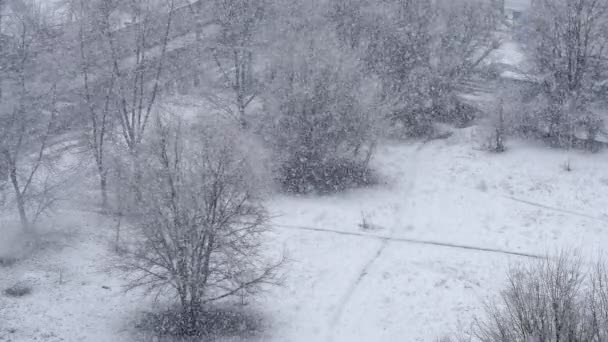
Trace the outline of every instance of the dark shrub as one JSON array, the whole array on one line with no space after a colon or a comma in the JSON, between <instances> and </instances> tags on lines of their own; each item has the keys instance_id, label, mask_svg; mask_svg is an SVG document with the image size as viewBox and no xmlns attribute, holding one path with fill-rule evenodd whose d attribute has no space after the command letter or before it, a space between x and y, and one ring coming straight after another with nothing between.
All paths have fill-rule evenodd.
<instances>
[{"instance_id":1,"label":"dark shrub","mask_svg":"<svg viewBox=\"0 0 608 342\"><path fill-rule=\"evenodd\" d=\"M10 267L14 265L18 260L17 258L8 256L0 256L0 267Z\"/></svg>"},{"instance_id":2,"label":"dark shrub","mask_svg":"<svg viewBox=\"0 0 608 342\"><path fill-rule=\"evenodd\" d=\"M23 283L18 283L4 290L4 294L7 296L12 297L22 297L28 295L32 292L32 288L27 284Z\"/></svg>"},{"instance_id":3,"label":"dark shrub","mask_svg":"<svg viewBox=\"0 0 608 342\"><path fill-rule=\"evenodd\" d=\"M282 166L280 174L281 178L280 181L286 191L297 193L307 193L311 192L324 193L331 193L361 186L370 185L375 183L375 177L369 168L362 162L345 159L332 159L327 161L305 162L296 158L286 163Z\"/></svg>"},{"instance_id":4,"label":"dark shrub","mask_svg":"<svg viewBox=\"0 0 608 342\"><path fill-rule=\"evenodd\" d=\"M294 38L294 44L273 63L271 90L267 95L268 117L265 123L268 138L278 163L278 178L287 191L302 193L313 191L326 192L337 191L353 186L367 183L366 179L369 174L367 166L375 145L377 108L373 104L376 99L374 86L368 86L361 73L359 61L330 47L330 36L320 35L321 39L299 45L300 40Z\"/></svg>"},{"instance_id":5,"label":"dark shrub","mask_svg":"<svg viewBox=\"0 0 608 342\"><path fill-rule=\"evenodd\" d=\"M261 330L261 319L254 315L234 310L226 309L211 309L203 310L202 308L195 323L191 322L191 315L185 314L180 307L175 310L171 310L160 313L146 313L138 325L140 329L151 332L158 336L191 337L205 337L209 338L218 337L240 336L244 337L253 335Z\"/></svg>"}]
</instances>

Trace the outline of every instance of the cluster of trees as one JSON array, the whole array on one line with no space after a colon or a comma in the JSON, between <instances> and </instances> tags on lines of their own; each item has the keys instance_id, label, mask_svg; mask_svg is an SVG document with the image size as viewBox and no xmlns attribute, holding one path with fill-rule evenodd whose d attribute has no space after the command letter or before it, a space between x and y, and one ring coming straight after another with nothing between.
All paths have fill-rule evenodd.
<instances>
[{"instance_id":1,"label":"cluster of trees","mask_svg":"<svg viewBox=\"0 0 608 342\"><path fill-rule=\"evenodd\" d=\"M39 144L40 165L48 153L47 137L68 131L80 132L89 146L95 164L103 206L108 206L108 182L113 162L127 162L138 168L138 155L161 98L170 93L172 84L184 82L183 75L194 77L190 92L210 100L244 129L264 134L275 157L278 178L288 191L300 192L337 190L351 184L364 184L370 181L368 166L380 130L388 120L414 135L432 134L433 124L436 120L463 121L471 119L461 108L457 94L458 82L472 73L495 47L495 28L499 25L498 7L491 1L464 0L460 1L357 1L329 0L307 5L293 1L255 1L215 0L210 2L177 0L124 2L113 0L61 0L52 5L42 5L33 0L7 0L0 3L3 15L2 32L2 166L0 174L12 182L24 226L30 225L27 209L28 193L44 169L32 168L30 177L25 174L31 163L32 138Z\"/></svg>"},{"instance_id":2,"label":"cluster of trees","mask_svg":"<svg viewBox=\"0 0 608 342\"><path fill-rule=\"evenodd\" d=\"M287 191L301 193L314 191L329 192L373 181L368 165L384 122L398 123L411 134L429 134L433 121L453 119L458 79L469 75L494 47L492 35L496 23L495 8L484 2L420 1L352 1L234 0L184 1L59 0L50 5L32 0L1 0L0 7L0 189L9 209L13 203L24 231L33 232L37 218L53 204L65 174L55 167L69 149L57 149L58 144L77 136L87 152L104 211L125 217L136 230L123 239L124 266L134 286L158 294L168 290L176 294L183 312L181 325L186 333L199 333L199 316L210 302L231 296L252 293L279 280L282 258L269 259L263 246L268 217L262 205L260 184L265 184L254 157L263 153L251 150L252 145L272 156L272 177ZM163 110L166 100L173 95L176 88L214 104L218 114L196 119Z\"/></svg>"},{"instance_id":3,"label":"cluster of trees","mask_svg":"<svg viewBox=\"0 0 608 342\"><path fill-rule=\"evenodd\" d=\"M527 78L526 85L515 90L520 93L515 100L523 104L511 107L507 115L515 119L511 126L520 132L538 134L549 139L555 146L568 147L580 146L594 149L598 147L596 139L604 129L602 117L605 111L606 85L607 76L606 51L608 20L608 2L604 0L536 0L531 2L531 7L523 19L518 35L527 55L528 60L521 73Z\"/></svg>"},{"instance_id":4,"label":"cluster of trees","mask_svg":"<svg viewBox=\"0 0 608 342\"><path fill-rule=\"evenodd\" d=\"M369 166L376 143L388 127L397 127L404 135L431 136L438 121L462 125L473 119L472 110L459 96L461 82L480 74L496 47L504 24L499 0L330 0L308 1L282 0L222 0L200 1L172 0L58 0L49 6L33 0L0 0L0 200L14 204L24 230L31 231L37 218L57 200L51 193L61 184L54 165L58 158L54 145L69 133L76 133L88 147L104 210L124 213L141 231L131 249L134 284L157 290L173 288L192 317L204 303L275 282L279 263L263 258L261 239L267 217L260 203L257 174L251 155L271 154L273 177L286 191L301 193L334 191L374 181ZM534 99L519 124L564 140L583 124L591 137L598 133L600 120L593 113L607 88L604 80L606 0L536 0L522 32L533 62L534 90L527 96ZM202 119L166 114L161 105L173 94L176 83L179 89L215 105L217 118L207 112ZM242 148L254 145L265 153L251 153ZM498 144L505 129L496 129Z\"/></svg>"},{"instance_id":5,"label":"cluster of trees","mask_svg":"<svg viewBox=\"0 0 608 342\"><path fill-rule=\"evenodd\" d=\"M476 74L497 46L496 30L501 23L498 3L493 1L365 1L330 0L312 4L298 4L288 1L279 2L279 18L288 18L290 23L275 21L271 27L282 27L269 50L272 55L262 54L270 64L266 69L269 76L262 79L264 113L261 124L264 135L269 136L279 164L279 179L287 190L297 192L338 190L351 185L368 184L374 180L368 165L378 138L395 126L401 135L430 136L435 134L435 122L447 122L462 125L474 118L458 95L460 82Z\"/></svg>"},{"instance_id":6,"label":"cluster of trees","mask_svg":"<svg viewBox=\"0 0 608 342\"><path fill-rule=\"evenodd\" d=\"M198 319L210 302L235 295L244 296L279 280L278 270L284 259L268 258L262 238L268 218L261 204L259 184L252 162L238 144L238 133L229 125L220 125L217 120L201 123L164 113L159 106L165 98L167 84L174 81L171 72L189 65L177 65L179 54L190 53L203 43L197 19L200 3L169 1L70 0L57 2L54 8L32 1L0 1L1 27L0 180L4 209L15 208L25 233L34 234L37 218L56 201L55 191L66 176L60 164L73 163L72 159L61 160L64 155L83 156L60 146L76 137L86 149L100 192L101 206L106 213L126 217L133 229L123 240L120 250L125 251L124 266L133 286L147 289L148 293L172 292L177 295L183 312L182 333L197 334L203 330ZM216 17L223 29L221 42L232 47L232 52L216 51L218 62L234 80L239 110L243 110L251 95L247 69L234 72L223 64L234 55L236 67L250 66L248 54L241 55L243 41L230 38L230 29L240 34L237 22L239 13L233 18L227 1L212 4L217 10L230 12ZM179 42L191 34L195 36L194 41Z\"/></svg>"},{"instance_id":7,"label":"cluster of trees","mask_svg":"<svg viewBox=\"0 0 608 342\"><path fill-rule=\"evenodd\" d=\"M383 95L388 101L390 118L401 123L406 130L415 135L427 135L433 132L433 123L439 121L463 124L471 120L471 113L462 111L462 101L457 96L459 84L479 71L481 65L498 46L498 37L496 31L501 24L498 4L491 1L403 1L391 3L387 8L376 7L372 18L375 24L370 29L365 58L370 69L379 76Z\"/></svg>"}]
</instances>

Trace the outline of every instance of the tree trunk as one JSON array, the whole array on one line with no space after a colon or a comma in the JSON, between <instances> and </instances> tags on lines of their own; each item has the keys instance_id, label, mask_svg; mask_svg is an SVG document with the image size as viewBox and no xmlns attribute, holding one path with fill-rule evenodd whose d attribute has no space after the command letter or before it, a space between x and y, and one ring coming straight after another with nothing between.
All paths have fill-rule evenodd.
<instances>
[{"instance_id":1,"label":"tree trunk","mask_svg":"<svg viewBox=\"0 0 608 342\"><path fill-rule=\"evenodd\" d=\"M197 42L201 42L202 38L203 24L202 13L202 9L203 1L199 1L194 5L195 19L196 23L195 24L195 28L196 32L195 33Z\"/></svg>"},{"instance_id":2,"label":"tree trunk","mask_svg":"<svg viewBox=\"0 0 608 342\"><path fill-rule=\"evenodd\" d=\"M102 201L102 207L105 211L107 209L108 205L107 183L107 177L105 173L100 173L100 189Z\"/></svg>"},{"instance_id":3,"label":"tree trunk","mask_svg":"<svg viewBox=\"0 0 608 342\"><path fill-rule=\"evenodd\" d=\"M239 121L241 128L246 129L248 128L248 124L245 111L246 109L241 96L238 96L238 101Z\"/></svg>"},{"instance_id":4,"label":"tree trunk","mask_svg":"<svg viewBox=\"0 0 608 342\"><path fill-rule=\"evenodd\" d=\"M138 148L137 143L134 141L130 148L129 154L131 159L132 165L130 165L132 174L128 178L129 182L128 186L133 192L135 199L136 204L141 204L143 197L141 189L143 180L142 169L140 162Z\"/></svg>"},{"instance_id":5,"label":"tree trunk","mask_svg":"<svg viewBox=\"0 0 608 342\"><path fill-rule=\"evenodd\" d=\"M23 231L27 233L31 233L31 227L27 215L25 207L26 206L24 197L22 192L20 188L19 182L17 176L16 166L13 164L10 170L10 178L14 189L20 220Z\"/></svg>"},{"instance_id":6,"label":"tree trunk","mask_svg":"<svg viewBox=\"0 0 608 342\"><path fill-rule=\"evenodd\" d=\"M96 158L97 167L99 176L100 186L100 192L102 203L102 210L106 210L108 206L107 183L107 173L100 158Z\"/></svg>"},{"instance_id":7,"label":"tree trunk","mask_svg":"<svg viewBox=\"0 0 608 342\"><path fill-rule=\"evenodd\" d=\"M140 204L143 200L142 189L142 185L143 179L141 166L139 164L139 160L134 160L134 183L133 185L135 193L135 199L138 204Z\"/></svg>"},{"instance_id":8,"label":"tree trunk","mask_svg":"<svg viewBox=\"0 0 608 342\"><path fill-rule=\"evenodd\" d=\"M188 322L190 331L195 334L199 333L199 322L201 311L201 306L200 301L193 292L191 295L189 306L189 311L188 316L189 320ZM195 291L194 289L190 291Z\"/></svg>"}]
</instances>

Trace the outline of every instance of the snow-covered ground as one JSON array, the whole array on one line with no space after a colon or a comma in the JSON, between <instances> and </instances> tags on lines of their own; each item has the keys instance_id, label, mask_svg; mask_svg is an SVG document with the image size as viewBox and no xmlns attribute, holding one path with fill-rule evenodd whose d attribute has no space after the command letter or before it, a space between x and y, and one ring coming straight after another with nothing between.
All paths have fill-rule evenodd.
<instances>
[{"instance_id":1,"label":"snow-covered ground","mask_svg":"<svg viewBox=\"0 0 608 342\"><path fill-rule=\"evenodd\" d=\"M457 131L450 139L427 142L387 142L381 145L373 162L383 182L373 188L353 190L339 195L297 197L276 195L267 201L268 208L275 216L275 230L269 237L277 249L284 249L289 257L285 284L250 302L248 306L266 317L267 328L258 341L429 341L460 326L466 328L472 316L481 312L482 302L500 290L508 265L532 259L518 254L542 255L562 247L579 248L584 255L595 256L608 241L608 160L605 153L593 154L555 150L528 142L509 142L509 151L503 154L490 154L479 149L474 128ZM0 341L133 341L133 320L139 311L152 309L153 304L134 293L123 293L121 276L107 266L113 264L110 243L114 222L86 211L65 208L50 221L44 249L11 267L0 269L0 290L20 280L27 280L35 285L30 296L14 299L0 295ZM572 171L565 171L563 165L569 159ZM363 216L369 228L360 228Z\"/></svg>"}]
</instances>

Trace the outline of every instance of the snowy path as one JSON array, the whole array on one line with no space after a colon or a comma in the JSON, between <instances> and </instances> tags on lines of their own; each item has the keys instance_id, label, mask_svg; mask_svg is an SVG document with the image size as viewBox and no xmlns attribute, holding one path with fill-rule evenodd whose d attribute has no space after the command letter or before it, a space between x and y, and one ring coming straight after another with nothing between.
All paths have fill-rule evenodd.
<instances>
[{"instance_id":1,"label":"snowy path","mask_svg":"<svg viewBox=\"0 0 608 342\"><path fill-rule=\"evenodd\" d=\"M352 282L343 296L338 303L334 313L331 318L328 325L328 336L327 341L329 342L334 340L333 335L335 331L334 327L339 325L344 311L359 286L365 277L371 270L375 262L379 259L389 243L389 240L383 240L379 248L370 260L364 265L357 278Z\"/></svg>"},{"instance_id":2,"label":"snowy path","mask_svg":"<svg viewBox=\"0 0 608 342\"><path fill-rule=\"evenodd\" d=\"M351 284L337 305L337 308L329 323L328 329L329 333L327 340L329 342L334 340L333 334L335 330L331 328L338 325L345 309L351 299L355 294L359 285L371 270L374 264L382 255L384 251L393 237L395 228L390 228L386 238L382 239L379 247L373 256L362 268L356 279ZM420 143L418 147L415 150L413 157L410 176L408 179L407 185L404 190L403 195L407 202L408 198L411 194L416 184L417 170L417 165L416 161L424 146L424 143Z\"/></svg>"}]
</instances>

